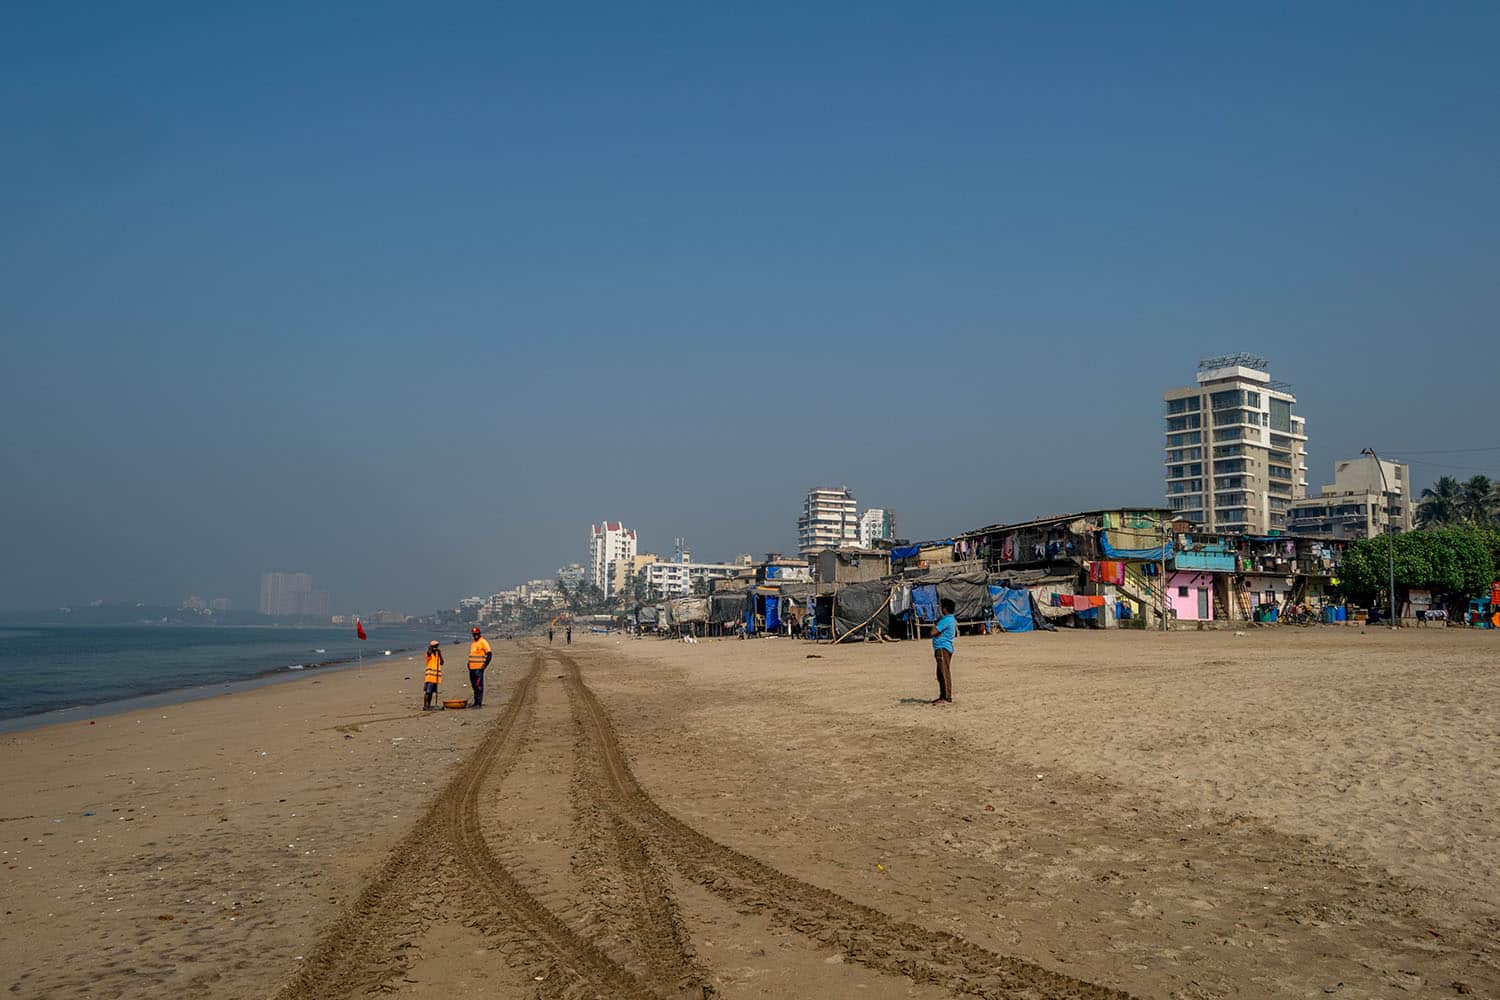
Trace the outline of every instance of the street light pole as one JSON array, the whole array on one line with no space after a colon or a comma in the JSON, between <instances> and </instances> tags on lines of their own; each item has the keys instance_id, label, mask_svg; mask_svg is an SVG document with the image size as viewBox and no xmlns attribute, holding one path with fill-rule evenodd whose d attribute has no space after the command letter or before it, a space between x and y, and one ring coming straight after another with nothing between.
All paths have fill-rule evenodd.
<instances>
[{"instance_id":1,"label":"street light pole","mask_svg":"<svg viewBox=\"0 0 1500 1000\"><path fill-rule=\"evenodd\" d=\"M1389 604L1390 626L1393 630L1397 628L1394 576L1394 537L1390 530L1390 521L1388 503L1389 490L1383 467L1376 452L1371 448L1364 448L1361 453L1375 458L1382 482L1381 504L1386 507L1386 524L1383 529L1386 535L1388 552L1389 586Z\"/></svg>"}]
</instances>

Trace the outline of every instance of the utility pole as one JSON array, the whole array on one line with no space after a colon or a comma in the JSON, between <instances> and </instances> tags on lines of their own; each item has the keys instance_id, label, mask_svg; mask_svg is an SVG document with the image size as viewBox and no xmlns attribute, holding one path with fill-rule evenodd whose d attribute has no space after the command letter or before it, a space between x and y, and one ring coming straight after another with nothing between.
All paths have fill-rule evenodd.
<instances>
[{"instance_id":1,"label":"utility pole","mask_svg":"<svg viewBox=\"0 0 1500 1000\"><path fill-rule=\"evenodd\" d=\"M1167 611L1168 606L1167 583L1167 558L1166 554L1170 527L1166 518L1162 518L1159 523L1161 528L1161 550L1160 573L1158 585L1160 593L1160 630L1164 632L1169 628Z\"/></svg>"},{"instance_id":2,"label":"utility pole","mask_svg":"<svg viewBox=\"0 0 1500 1000\"><path fill-rule=\"evenodd\" d=\"M1373 448L1364 448L1360 453L1369 456L1376 460L1382 483L1381 505L1386 510L1386 522L1382 529L1386 536L1388 550L1390 627L1394 630L1398 628L1394 578L1394 538L1390 528L1388 501L1389 490L1382 463Z\"/></svg>"}]
</instances>

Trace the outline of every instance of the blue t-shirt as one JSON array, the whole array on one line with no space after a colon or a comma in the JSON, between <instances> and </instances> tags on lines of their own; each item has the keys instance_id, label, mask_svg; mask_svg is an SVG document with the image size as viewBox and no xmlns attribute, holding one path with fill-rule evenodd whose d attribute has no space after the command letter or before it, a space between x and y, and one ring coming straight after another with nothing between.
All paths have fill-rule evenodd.
<instances>
[{"instance_id":1,"label":"blue t-shirt","mask_svg":"<svg viewBox=\"0 0 1500 1000\"><path fill-rule=\"evenodd\" d=\"M942 649L951 653L954 649L954 639L956 635L956 620L952 614L941 617L935 624L932 644L934 649Z\"/></svg>"}]
</instances>

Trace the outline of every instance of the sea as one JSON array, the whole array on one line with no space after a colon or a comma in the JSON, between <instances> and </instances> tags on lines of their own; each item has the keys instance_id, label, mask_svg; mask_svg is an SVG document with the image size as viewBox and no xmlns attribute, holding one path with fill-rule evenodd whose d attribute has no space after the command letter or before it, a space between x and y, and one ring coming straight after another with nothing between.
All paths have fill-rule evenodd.
<instances>
[{"instance_id":1,"label":"sea","mask_svg":"<svg viewBox=\"0 0 1500 1000\"><path fill-rule=\"evenodd\" d=\"M243 687L383 659L387 649L394 653L422 648L436 637L447 645L454 637L425 630L367 626L368 641L359 641L352 628L213 627L209 626L102 625L98 626L0 626L0 732L74 718L89 711L99 712L201 697Z\"/></svg>"}]
</instances>

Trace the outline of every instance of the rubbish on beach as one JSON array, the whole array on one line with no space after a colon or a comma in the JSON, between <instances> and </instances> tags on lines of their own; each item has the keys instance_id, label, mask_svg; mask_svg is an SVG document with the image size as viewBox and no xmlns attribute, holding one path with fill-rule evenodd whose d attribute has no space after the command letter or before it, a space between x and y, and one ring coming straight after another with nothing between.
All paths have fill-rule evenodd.
<instances>
[{"instance_id":1,"label":"rubbish on beach","mask_svg":"<svg viewBox=\"0 0 1500 1000\"><path fill-rule=\"evenodd\" d=\"M1248 633L1241 631L1237 631L1233 633L1235 637L1247 637Z\"/></svg>"}]
</instances>

